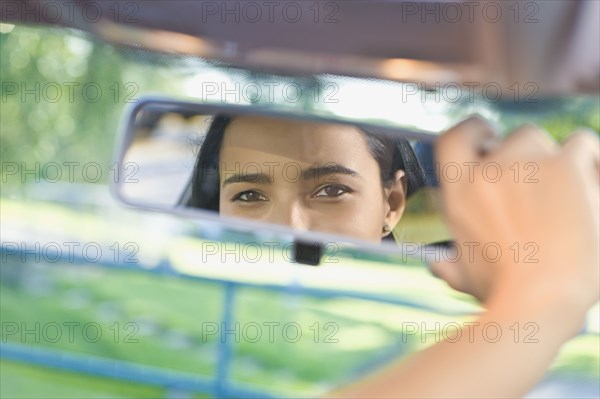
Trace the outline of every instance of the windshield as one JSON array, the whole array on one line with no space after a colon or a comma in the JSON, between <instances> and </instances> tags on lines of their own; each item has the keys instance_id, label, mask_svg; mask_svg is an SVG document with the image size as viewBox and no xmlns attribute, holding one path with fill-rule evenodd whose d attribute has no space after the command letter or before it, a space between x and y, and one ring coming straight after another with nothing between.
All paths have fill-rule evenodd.
<instances>
[{"instance_id":1,"label":"windshield","mask_svg":"<svg viewBox=\"0 0 600 399\"><path fill-rule=\"evenodd\" d=\"M256 104L308 114L332 115L351 120L414 128L434 133L444 130L469 114L478 113L496 122L506 131L526 121L538 123L556 137L561 138L575 127L589 127L597 131L600 125L598 114L599 100L597 96L554 99L540 99L536 83L514 84L510 93L503 92L499 85L491 83L485 85L473 83L461 88L458 83L447 83L442 86L434 87L377 80L330 76L297 77L252 72L192 57L153 53L138 49L119 48L92 39L81 31L2 24L2 135L4 144L1 154L5 161L34 161L45 162L77 159L101 161L111 158L112 142L123 110L143 94L156 94L213 103ZM13 150L31 144L36 144L23 155ZM98 181L105 182L108 176L102 176Z\"/></svg>"},{"instance_id":2,"label":"windshield","mask_svg":"<svg viewBox=\"0 0 600 399\"><path fill-rule=\"evenodd\" d=\"M77 397L95 391L101 396L155 397L162 394L201 392L214 382L194 379L198 375L228 376L221 368L223 362L232 362L230 378L266 389L287 395L316 395L369 368L363 363L382 364L395 355L408 354L436 341L435 335L424 341L405 335L407 320L417 320L431 329L440 329L432 320L455 320L458 313L466 322L478 308L474 302L435 281L420 263L403 260L394 267L385 266L386 257L367 256L356 250L339 265L334 253L324 269L305 269L290 277L279 270L263 269L251 261L238 262L236 256L255 252L254 247L238 247L258 237L268 242L273 236L259 231L242 235L210 222L200 226L176 218L143 214L117 208L109 195L107 183L124 178L111 160L118 128L124 111L144 95L151 94L208 103L255 105L307 115L312 114L417 130L437 134L472 113L480 113L506 131L526 122L535 122L559 140L580 126L600 130L599 97L540 98L535 83L515 84L509 94L493 84L462 86L450 83L440 87L340 76L290 76L249 71L202 59L113 46L75 30L0 24L1 122L2 196L2 301L3 343L16 344L3 351L2 384L9 396L27 396L30 382L48 395ZM567 345L551 370L570 390L587 396L598 373L598 319L590 316L587 331ZM76 328L74 346L66 334L58 343L5 334L4 326L35 326L41 320L50 327L55 323L97 323L105 334L96 341ZM241 344L223 348L219 336L220 317L234 308L243 320ZM91 356L90 360L56 357L66 372L48 371L31 349L42 347ZM107 383L105 363L92 356L103 356L125 362L122 385ZM74 256L56 263L56 245L73 242ZM238 241L226 259L218 258L213 250L224 241ZM171 386L156 376L169 368L184 388ZM281 334L283 326L302 327L303 339ZM321 297L299 296L301 285L308 286ZM257 324L265 334L261 340L253 341ZM64 378L66 390L56 388L55 379ZM290 260L277 252L275 262ZM275 345L266 334L274 330ZM82 268L81 264L111 266ZM103 247L102 257L93 251ZM83 377L81 370L96 375Z\"/></svg>"}]
</instances>

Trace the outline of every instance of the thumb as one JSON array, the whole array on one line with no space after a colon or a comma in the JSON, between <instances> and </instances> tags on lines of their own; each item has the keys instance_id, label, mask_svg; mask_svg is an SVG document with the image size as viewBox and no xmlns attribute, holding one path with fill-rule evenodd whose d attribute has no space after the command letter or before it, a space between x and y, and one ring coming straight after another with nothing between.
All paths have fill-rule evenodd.
<instances>
[{"instance_id":1,"label":"thumb","mask_svg":"<svg viewBox=\"0 0 600 399\"><path fill-rule=\"evenodd\" d=\"M467 274L458 262L450 262L446 260L428 261L429 271L436 277L443 280L452 288L459 291L471 294Z\"/></svg>"}]
</instances>

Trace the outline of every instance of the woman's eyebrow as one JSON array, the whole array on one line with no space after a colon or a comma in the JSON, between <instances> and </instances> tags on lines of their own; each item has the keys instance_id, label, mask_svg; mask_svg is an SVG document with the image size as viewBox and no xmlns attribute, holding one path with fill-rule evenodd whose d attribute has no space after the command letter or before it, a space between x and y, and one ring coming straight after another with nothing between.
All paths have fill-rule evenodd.
<instances>
[{"instance_id":1,"label":"woman's eyebrow","mask_svg":"<svg viewBox=\"0 0 600 399\"><path fill-rule=\"evenodd\" d=\"M301 180L306 181L313 179L319 179L320 177L337 174L349 175L355 177L361 177L356 171L336 163L328 163L321 166L318 165L310 167L301 171ZM268 174L262 173L238 173L231 176L224 180L221 186L224 187L229 184L240 183L272 184L272 179Z\"/></svg>"},{"instance_id":2,"label":"woman's eyebrow","mask_svg":"<svg viewBox=\"0 0 600 399\"><path fill-rule=\"evenodd\" d=\"M272 183L271 179L267 174L261 173L243 173L239 174L235 174L229 177L223 181L222 186L223 187L229 184L238 183L249 183L268 184Z\"/></svg>"},{"instance_id":3,"label":"woman's eyebrow","mask_svg":"<svg viewBox=\"0 0 600 399\"><path fill-rule=\"evenodd\" d=\"M305 169L301 172L301 176L302 180L319 179L317 178L321 177L334 174L338 174L349 175L355 177L360 177L360 175L355 171L339 164L333 163L326 163L325 165L321 166L318 165Z\"/></svg>"}]
</instances>

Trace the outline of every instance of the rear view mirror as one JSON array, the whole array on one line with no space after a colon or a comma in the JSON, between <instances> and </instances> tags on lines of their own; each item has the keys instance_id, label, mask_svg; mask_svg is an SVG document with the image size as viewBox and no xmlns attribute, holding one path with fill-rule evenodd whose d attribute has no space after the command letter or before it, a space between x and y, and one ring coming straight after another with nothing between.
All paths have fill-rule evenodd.
<instances>
[{"instance_id":1,"label":"rear view mirror","mask_svg":"<svg viewBox=\"0 0 600 399\"><path fill-rule=\"evenodd\" d=\"M120 199L129 205L233 223L251 229L292 229L295 233L318 240L325 238L374 244L407 242L425 244L447 240L449 236L438 211L437 194L431 136L419 131L352 123L327 117L303 116L251 106L216 105L147 98L136 104L126 116L116 158L121 170L121 177L112 189Z\"/></svg>"}]
</instances>

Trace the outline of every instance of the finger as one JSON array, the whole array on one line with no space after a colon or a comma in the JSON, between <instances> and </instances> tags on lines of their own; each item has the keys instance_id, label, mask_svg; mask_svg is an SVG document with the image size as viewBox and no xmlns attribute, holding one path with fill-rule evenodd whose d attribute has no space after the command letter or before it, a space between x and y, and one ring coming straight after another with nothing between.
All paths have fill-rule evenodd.
<instances>
[{"instance_id":1,"label":"finger","mask_svg":"<svg viewBox=\"0 0 600 399\"><path fill-rule=\"evenodd\" d=\"M564 141L563 146L563 154L572 159L584 171L588 170L598 172L600 168L600 140L597 134L590 130L582 129L575 132Z\"/></svg>"},{"instance_id":2,"label":"finger","mask_svg":"<svg viewBox=\"0 0 600 399\"><path fill-rule=\"evenodd\" d=\"M504 141L495 154L499 158L505 157L518 158L525 157L530 158L543 157L557 152L561 149L558 144L547 132L532 124L525 124L511 133Z\"/></svg>"},{"instance_id":3,"label":"finger","mask_svg":"<svg viewBox=\"0 0 600 399\"><path fill-rule=\"evenodd\" d=\"M486 121L478 117L472 117L447 130L437 141L435 148L435 155L437 160L442 168L451 163L456 163L459 165L463 165L468 162L472 162L477 161L485 150L490 145L489 143L495 141L496 136L494 128ZM441 179L443 185L444 179Z\"/></svg>"},{"instance_id":4,"label":"finger","mask_svg":"<svg viewBox=\"0 0 600 399\"><path fill-rule=\"evenodd\" d=\"M445 281L451 288L465 293L472 294L470 287L469 287L467 275L460 264L456 262L451 262L444 260L437 261L431 261L427 263L430 271L435 277Z\"/></svg>"}]
</instances>

